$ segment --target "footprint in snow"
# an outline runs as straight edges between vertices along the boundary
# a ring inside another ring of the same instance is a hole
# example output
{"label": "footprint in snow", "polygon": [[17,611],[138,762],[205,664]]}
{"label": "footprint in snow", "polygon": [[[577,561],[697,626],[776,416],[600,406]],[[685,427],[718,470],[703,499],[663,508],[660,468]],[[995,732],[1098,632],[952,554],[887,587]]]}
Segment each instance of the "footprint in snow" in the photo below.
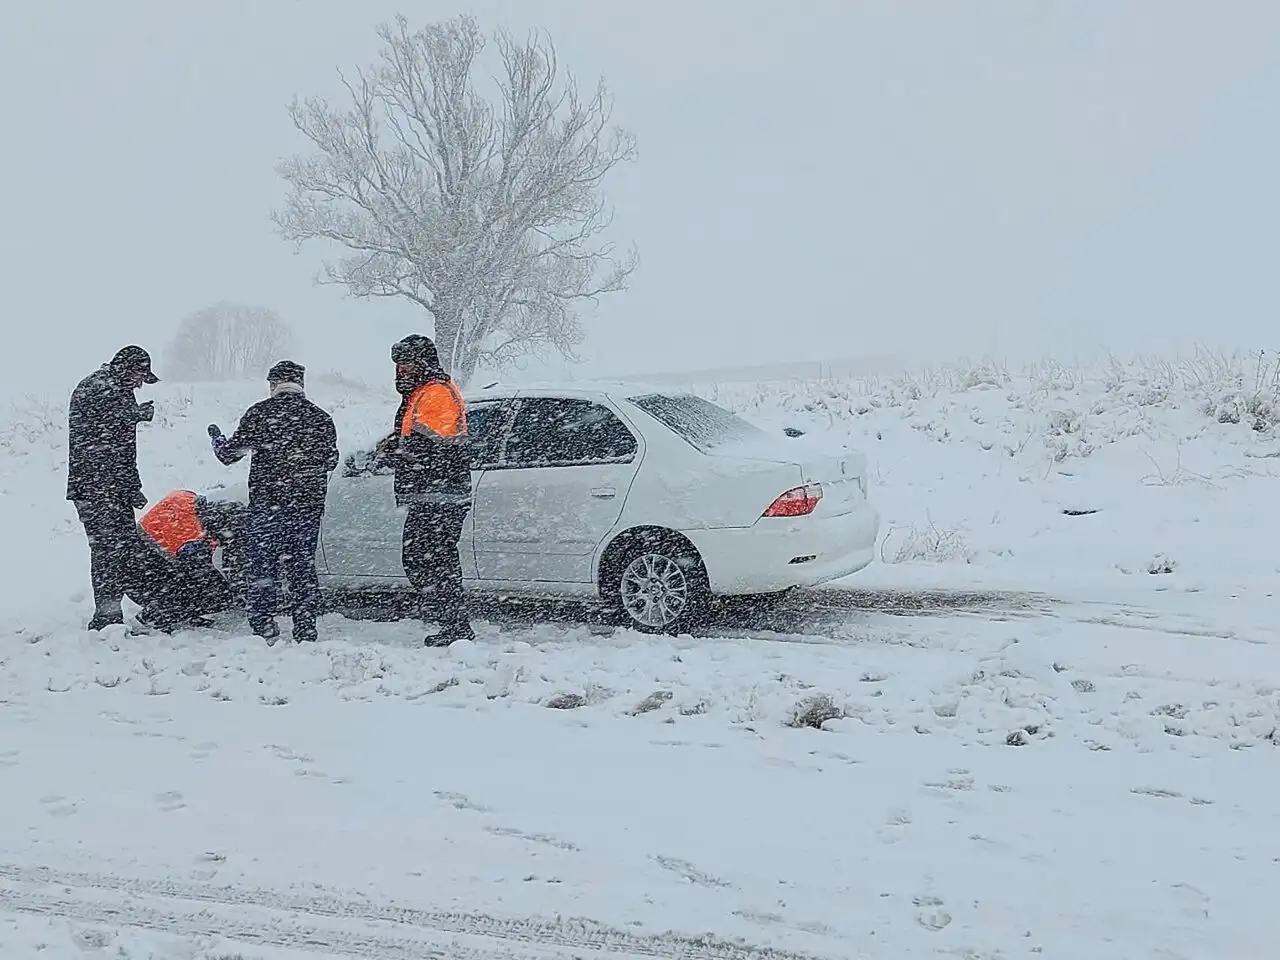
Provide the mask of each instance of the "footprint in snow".
{"label": "footprint in snow", "polygon": [[729,882],[704,872],[695,865],[682,859],[664,856],[652,856],[651,858],[661,867],[682,877],[687,881],[700,886],[724,888],[732,888]]}
{"label": "footprint in snow", "polygon": [[1159,798],[1174,799],[1181,799],[1183,795],[1178,792],[1161,788],[1151,787],[1137,787],[1131,789],[1131,793]]}
{"label": "footprint in snow", "polygon": [[176,791],[167,791],[155,795],[154,800],[162,811],[169,812],[173,812],[185,808],[186,804],[182,794]]}
{"label": "footprint in snow", "polygon": [[574,844],[546,834],[536,833],[529,833],[513,828],[498,826],[484,826],[484,830],[493,835],[523,840],[552,847],[558,849],[571,852],[577,852],[581,849]]}
{"label": "footprint in snow", "polygon": [[437,790],[432,792],[436,798],[445,802],[459,810],[468,810],[483,813],[489,813],[493,812],[491,808],[472,800],[465,795],[457,792]]}
{"label": "footprint in snow", "polygon": [[295,761],[306,764],[314,762],[314,758],[308,755],[294,751],[291,747],[274,744],[271,744],[266,747],[279,758],[288,761]]}
{"label": "footprint in snow", "polygon": [[40,798],[41,804],[45,806],[51,816],[62,818],[72,816],[78,812],[78,808],[75,802],[67,801],[64,796],[56,794],[49,794]]}
{"label": "footprint in snow", "polygon": [[890,845],[896,844],[902,840],[907,829],[912,824],[912,817],[910,811],[904,808],[899,808],[888,811],[885,822],[874,831],[878,839],[883,843]]}
{"label": "footprint in snow", "polygon": [[925,929],[935,932],[942,930],[951,923],[953,917],[943,908],[943,901],[935,897],[929,896],[918,896],[913,899],[913,904],[919,908],[916,917],[917,923]]}

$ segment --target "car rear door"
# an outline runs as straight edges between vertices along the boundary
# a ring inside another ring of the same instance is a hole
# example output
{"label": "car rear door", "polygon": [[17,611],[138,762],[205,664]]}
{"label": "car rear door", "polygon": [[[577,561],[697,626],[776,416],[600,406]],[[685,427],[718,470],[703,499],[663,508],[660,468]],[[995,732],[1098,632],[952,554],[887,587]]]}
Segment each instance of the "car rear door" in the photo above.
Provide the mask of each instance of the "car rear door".
{"label": "car rear door", "polygon": [[600,402],[582,398],[525,396],[518,400],[500,463],[486,469],[478,484],[474,516],[476,573],[481,580],[528,582],[590,583],[592,579],[592,559],[599,544],[617,523],[643,453],[641,440],[614,410]]}

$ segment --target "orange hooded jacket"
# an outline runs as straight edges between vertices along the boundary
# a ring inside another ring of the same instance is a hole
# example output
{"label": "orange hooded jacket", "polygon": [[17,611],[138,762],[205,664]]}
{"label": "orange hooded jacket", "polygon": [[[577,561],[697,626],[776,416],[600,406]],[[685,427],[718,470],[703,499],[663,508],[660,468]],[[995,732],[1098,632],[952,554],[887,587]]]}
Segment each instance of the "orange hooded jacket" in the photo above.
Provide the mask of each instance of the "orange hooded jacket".
{"label": "orange hooded jacket", "polygon": [[176,556],[181,547],[188,542],[204,540],[214,543],[213,539],[207,535],[198,518],[195,507],[197,496],[193,491],[179,490],[170,493],[148,510],[139,521],[143,531],[170,554]]}

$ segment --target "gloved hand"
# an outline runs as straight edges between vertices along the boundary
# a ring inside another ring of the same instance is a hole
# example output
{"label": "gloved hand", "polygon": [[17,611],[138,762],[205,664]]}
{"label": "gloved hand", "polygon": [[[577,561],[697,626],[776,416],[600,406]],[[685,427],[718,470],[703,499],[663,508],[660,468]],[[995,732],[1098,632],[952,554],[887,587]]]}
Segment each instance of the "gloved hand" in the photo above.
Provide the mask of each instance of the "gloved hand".
{"label": "gloved hand", "polygon": [[213,447],[216,451],[226,443],[227,439],[218,425],[214,424],[210,424],[207,429]]}
{"label": "gloved hand", "polygon": [[137,415],[139,422],[151,422],[154,417],[154,401],[149,400],[137,406]]}
{"label": "gloved hand", "polygon": [[139,490],[133,497],[131,501],[131,506],[135,509],[142,509],[148,502],[147,497]]}

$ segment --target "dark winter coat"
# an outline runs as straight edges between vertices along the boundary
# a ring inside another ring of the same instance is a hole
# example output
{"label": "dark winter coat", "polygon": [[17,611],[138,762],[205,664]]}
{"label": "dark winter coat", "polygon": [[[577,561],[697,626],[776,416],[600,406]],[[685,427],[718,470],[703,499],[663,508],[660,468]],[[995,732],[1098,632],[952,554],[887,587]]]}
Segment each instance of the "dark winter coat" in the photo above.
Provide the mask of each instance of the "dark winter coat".
{"label": "dark winter coat", "polygon": [[234,434],[217,451],[218,459],[225,464],[235,463],[247,454],[252,454],[248,483],[250,507],[295,508],[323,512],[330,473],[337,467],[339,458],[335,425],[330,415],[309,400],[299,390],[279,393],[250,407],[243,416]]}
{"label": "dark winter coat", "polygon": [[427,377],[418,386],[435,383],[448,385],[459,403],[462,428],[456,436],[439,436],[428,430],[416,429],[405,432],[405,420],[413,394],[404,396],[397,411],[394,429],[398,444],[390,458],[395,470],[394,487],[397,503],[437,503],[466,504],[470,502],[472,490],[471,464],[465,429],[465,404],[447,376],[441,372]]}
{"label": "dark winter coat", "polygon": [[141,494],[142,486],[137,465],[136,427],[144,419],[133,392],[107,364],[80,381],[71,395],[68,418],[68,478],[66,499],[73,501],[114,501],[130,504]]}

